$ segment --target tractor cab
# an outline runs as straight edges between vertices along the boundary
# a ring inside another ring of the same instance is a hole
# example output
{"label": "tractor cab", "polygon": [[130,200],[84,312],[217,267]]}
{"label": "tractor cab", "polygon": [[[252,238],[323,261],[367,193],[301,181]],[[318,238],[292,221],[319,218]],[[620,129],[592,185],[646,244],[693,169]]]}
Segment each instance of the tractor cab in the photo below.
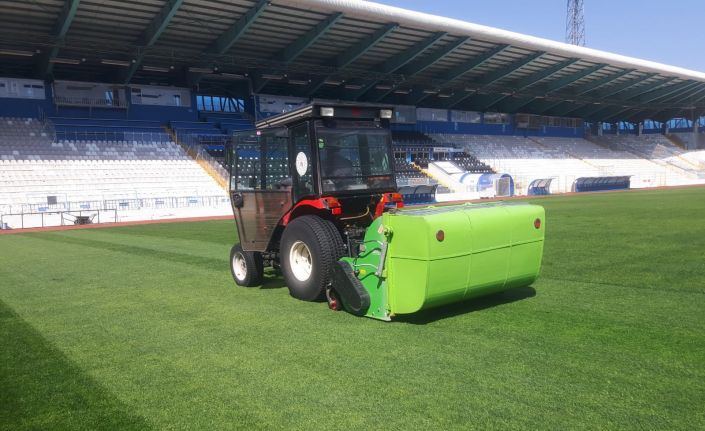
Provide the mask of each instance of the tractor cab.
{"label": "tractor cab", "polygon": [[[368,226],[377,205],[384,196],[397,191],[393,168],[389,122],[393,109],[385,107],[314,104],[258,122],[255,130],[235,133],[227,158],[230,171],[230,191],[242,247],[246,251],[266,252],[276,250],[276,240],[287,223],[299,215],[314,213],[332,221],[342,230],[347,223],[342,223],[349,215]],[[401,204],[400,196],[394,198]]]}

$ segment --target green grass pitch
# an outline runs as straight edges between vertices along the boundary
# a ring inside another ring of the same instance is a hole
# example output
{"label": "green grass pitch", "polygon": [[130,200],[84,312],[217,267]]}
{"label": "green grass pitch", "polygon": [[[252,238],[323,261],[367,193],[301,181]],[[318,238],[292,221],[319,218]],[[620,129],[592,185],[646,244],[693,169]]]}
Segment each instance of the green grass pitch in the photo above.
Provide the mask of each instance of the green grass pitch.
{"label": "green grass pitch", "polygon": [[232,221],[181,223],[0,236],[0,429],[173,430],[198,429],[616,429],[705,429],[705,187],[558,197],[536,200],[547,208],[547,232],[542,276],[533,286],[387,323],[332,312],[322,303],[306,303],[291,299],[279,278],[268,278],[263,288],[237,288],[228,270],[228,251],[235,238]]}

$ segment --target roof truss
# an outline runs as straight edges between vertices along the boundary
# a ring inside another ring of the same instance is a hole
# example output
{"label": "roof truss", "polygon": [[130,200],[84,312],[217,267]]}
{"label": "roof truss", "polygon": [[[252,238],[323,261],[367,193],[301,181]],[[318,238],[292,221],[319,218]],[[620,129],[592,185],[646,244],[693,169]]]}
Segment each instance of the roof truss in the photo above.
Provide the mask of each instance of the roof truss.
{"label": "roof truss", "polygon": [[259,0],[253,7],[236,21],[221,35],[214,42],[207,50],[207,52],[221,55],[227,52],[242,36],[256,20],[270,3],[269,0]]}
{"label": "roof truss", "polygon": [[[546,53],[542,51],[539,51],[522,58],[500,68],[484,76],[472,84],[482,87],[488,86],[500,80],[522,67],[532,62]],[[451,108],[472,95],[474,93],[468,92],[460,92],[453,96],[445,103],[446,107]]]}
{"label": "roof truss", "polygon": [[[61,45],[74,19],[80,4],[80,0],[66,0],[57,21],[56,22],[52,31],[52,35]],[[39,75],[42,77],[49,77],[53,70],[53,65],[52,61],[57,57],[60,47],[56,45],[48,49],[48,51],[40,60],[39,67]]]}
{"label": "roof truss", "polygon": [[[516,83],[512,84],[514,91],[519,92],[559,72],[565,68],[580,60],[576,58],[571,58],[550,67],[546,69],[540,70],[532,74],[517,81]],[[510,95],[505,95],[500,98],[489,106],[484,106],[483,110],[488,109],[501,101],[511,97]]]}
{"label": "roof truss", "polygon": [[[343,13],[335,13],[326,18],[285,48],[276,56],[278,60],[284,63],[289,63],[295,61],[303,52],[317,41],[337,22],[342,18]],[[253,82],[253,91],[258,94],[267,84],[270,80],[266,79],[260,77]]]}
{"label": "roof truss", "polygon": [[[392,73],[409,63],[447,34],[443,32],[437,32],[423,40],[418,42],[405,50],[389,58],[374,70],[380,73]],[[373,80],[362,87],[351,95],[351,99],[357,100],[378,84],[379,80]]]}
{"label": "roof truss", "polygon": [[634,69],[625,69],[620,72],[598,79],[585,84],[579,87],[573,95],[576,96],[583,95],[589,92],[609,84],[620,78],[629,74],[635,71]]}
{"label": "roof truss", "polygon": [[[143,47],[151,47],[158,39],[167,27],[171,20],[183,3],[184,0],[170,0],[166,2],[140,37],[139,44]],[[128,84],[141,65],[144,59],[144,52],[141,50],[126,72],[122,81]]]}
{"label": "roof truss", "polygon": [[[631,91],[627,91],[634,86],[654,77],[657,74],[651,73],[638,78],[633,79],[624,83],[617,85],[598,91],[596,91],[589,96],[599,99],[604,99],[623,93],[619,100],[625,100],[654,88],[650,86],[643,86],[632,89]],[[664,83],[665,79],[659,82]]]}
{"label": "roof truss", "polygon": [[294,61],[298,57],[308,48],[317,41],[337,22],[342,18],[343,14],[341,13],[336,13],[329,16],[285,48],[277,55],[278,60],[287,63]]}
{"label": "roof truss", "polygon": [[683,90],[687,90],[691,89],[700,85],[701,84],[696,82],[690,81],[685,81],[685,82],[654,90],[644,93],[634,101],[637,103],[642,104],[650,103],[671,95],[676,94],[681,94]]}
{"label": "roof truss", "polygon": [[[438,62],[448,55],[455,51],[469,41],[470,37],[463,37],[443,48],[429,57],[410,64],[399,70],[398,73],[404,75],[408,78],[412,78],[416,74],[420,73]],[[374,98],[374,101],[380,101],[393,92],[396,88],[392,87],[391,89]]]}
{"label": "roof truss", "polygon": [[[330,62],[339,69],[343,69],[352,63],[371,49],[388,35],[400,26],[395,23],[390,23],[383,26],[351,47],[347,49],[337,57]],[[330,76],[323,76],[312,82],[307,91],[307,96],[311,96],[323,86]]]}
{"label": "roof truss", "polygon": [[536,96],[519,98],[509,103],[507,112],[514,112],[536,101],[542,101],[545,95],[557,91],[572,84],[577,81],[601,69],[607,65],[604,64],[598,64],[584,69],[580,71],[562,78],[550,83],[542,89],[545,94],[542,96]]}

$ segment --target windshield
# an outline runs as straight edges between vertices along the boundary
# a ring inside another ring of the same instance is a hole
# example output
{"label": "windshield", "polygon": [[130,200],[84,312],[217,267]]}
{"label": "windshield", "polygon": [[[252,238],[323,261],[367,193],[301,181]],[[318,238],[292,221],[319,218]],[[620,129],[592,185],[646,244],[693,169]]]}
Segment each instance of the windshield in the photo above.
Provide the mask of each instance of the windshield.
{"label": "windshield", "polygon": [[319,149],[321,177],[323,192],[348,191],[370,189],[395,189],[395,184],[392,174],[392,168],[389,157],[390,135],[388,129],[378,128],[363,128],[359,122],[351,122],[337,121],[334,127],[325,127],[322,122],[317,122],[317,144]]}

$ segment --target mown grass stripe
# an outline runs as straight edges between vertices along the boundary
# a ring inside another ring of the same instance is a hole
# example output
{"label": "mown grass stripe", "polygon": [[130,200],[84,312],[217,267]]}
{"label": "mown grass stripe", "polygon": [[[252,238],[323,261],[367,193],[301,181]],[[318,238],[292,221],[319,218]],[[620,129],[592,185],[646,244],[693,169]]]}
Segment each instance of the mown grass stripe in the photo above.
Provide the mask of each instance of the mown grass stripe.
{"label": "mown grass stripe", "polygon": [[72,237],[60,234],[52,234],[38,238],[41,240],[97,249],[106,251],[126,254],[148,258],[169,261],[175,263],[196,266],[209,270],[223,270],[228,268],[228,257],[226,256],[220,259],[216,258],[210,258],[188,253],[173,252],[165,251],[147,247],[134,246],[113,242],[84,238],[80,238]]}

